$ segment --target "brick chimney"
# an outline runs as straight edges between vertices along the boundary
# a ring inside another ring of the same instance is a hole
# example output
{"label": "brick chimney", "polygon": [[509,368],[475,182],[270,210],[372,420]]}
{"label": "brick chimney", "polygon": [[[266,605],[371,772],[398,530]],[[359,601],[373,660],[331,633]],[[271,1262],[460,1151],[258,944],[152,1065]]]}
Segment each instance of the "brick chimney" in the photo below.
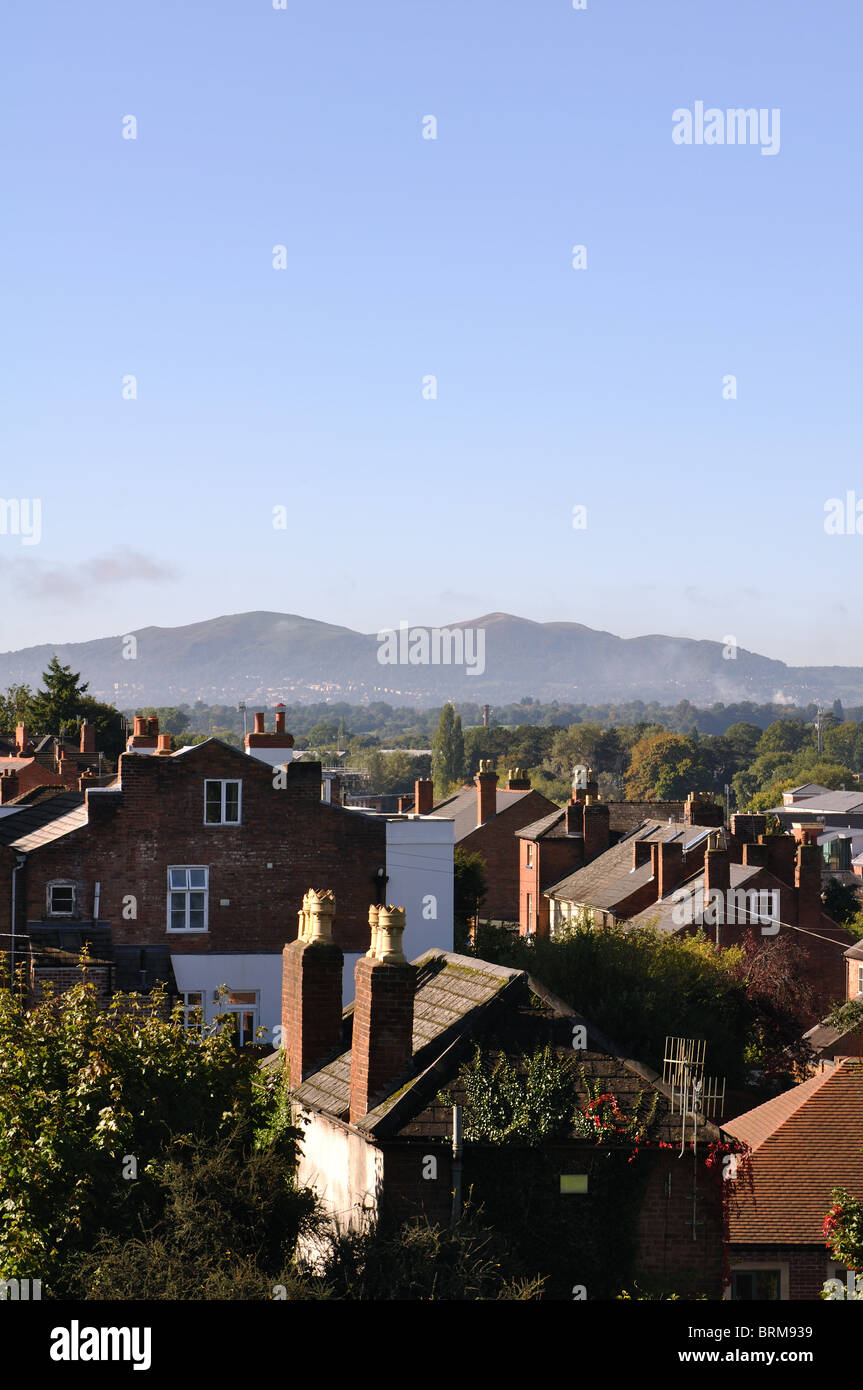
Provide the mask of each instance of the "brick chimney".
{"label": "brick chimney", "polygon": [[821,898],[822,871],[824,861],[821,849],[817,844],[800,844],[796,851],[795,874],[795,886],[797,890],[797,924],[811,929],[816,928],[823,909]]}
{"label": "brick chimney", "polygon": [[10,769],[3,769],[0,779],[0,804],[5,804],[11,801],[18,795],[19,787],[19,779],[17,771]]}
{"label": "brick chimney", "polygon": [[751,844],[757,842],[759,836],[766,833],[766,815],[752,813],[735,813],[730,820],[730,827],[731,833],[741,844]]}
{"label": "brick chimney", "polygon": [[508,770],[508,777],[506,785],[506,789],[512,791],[527,791],[531,790],[531,785],[529,777],[524,769],[518,768]]}
{"label": "brick chimney", "polygon": [[759,843],[767,847],[767,869],[783,883],[789,886],[795,886],[795,861],[797,845],[793,837],[781,834],[767,834],[759,837]]}
{"label": "brick chimney", "polygon": [[413,1018],[416,968],[407,962],[401,945],[406,920],[404,907],[387,906],[378,908],[376,929],[372,929],[372,943],[368,954],[359,958],[356,965],[350,1088],[350,1123],[355,1123],[372,1109],[385,1092],[409,1067],[413,1056]]}
{"label": "brick chimney", "polygon": [[768,847],[759,841],[758,843],[744,843],[742,852],[743,856],[742,862],[745,867],[757,867],[768,868]]}
{"label": "brick chimney", "polygon": [[823,822],[799,822],[791,824],[792,836],[797,844],[817,844],[819,836],[823,834],[825,827]]}
{"label": "brick chimney", "polygon": [[157,744],[156,755],[172,755],[171,741],[171,735],[167,733],[160,733],[157,738]]}
{"label": "brick chimney", "polygon": [[415,814],[427,815],[432,813],[434,800],[434,784],[432,779],[416,779],[414,789],[414,804],[413,809]]}
{"label": "brick chimney", "polygon": [[633,843],[633,869],[637,869],[652,859],[653,842],[646,840],[635,840]]}
{"label": "brick chimney", "polygon": [[481,760],[475,782],[477,790],[477,826],[480,826],[496,814],[496,795],[498,778],[491,760]]}
{"label": "brick chimney", "polygon": [[728,893],[730,886],[730,856],[727,848],[708,848],[704,856],[704,909],[713,913],[717,910],[711,902],[711,892],[718,891],[722,896],[720,925],[725,921],[728,914]]}
{"label": "brick chimney", "polygon": [[724,814],[723,807],[717,803],[708,795],[691,791],[684,806],[684,824],[688,826],[696,825],[714,827],[721,827],[724,822]]}
{"label": "brick chimney", "polygon": [[27,754],[30,743],[27,726],[23,722],[17,724],[15,734],[15,747],[16,755],[23,756]]}
{"label": "brick chimney", "polygon": [[[154,751],[158,743],[158,722],[137,714],[134,718],[133,733],[127,740],[127,751]],[[152,725],[155,721],[156,729],[152,732]]]}
{"label": "brick chimney", "polygon": [[584,835],[584,807],[582,803],[578,801],[571,801],[566,808],[566,832],[571,835],[576,834]]}
{"label": "brick chimney", "polygon": [[652,871],[656,886],[657,901],[668,895],[684,880],[684,863],[683,846],[678,842],[665,843],[653,842],[650,844]]}
{"label": "brick chimney", "polygon": [[96,730],[94,725],[90,723],[85,719],[82,722],[80,730],[80,738],[79,751],[82,753],[96,753]]}
{"label": "brick chimney", "polygon": [[274,732],[267,733],[265,727],[265,712],[257,710],[254,714],[254,730],[245,734],[244,745],[246,754],[257,757],[273,766],[292,761],[292,755],[287,752],[294,747],[294,736],[285,731],[285,706],[280,703],[276,708]]}
{"label": "brick chimney", "polygon": [[610,815],[608,806],[589,795],[584,806],[584,853],[585,863],[608,849],[610,836]]}
{"label": "brick chimney", "polygon": [[307,1074],[339,1049],[342,1043],[342,977],[344,957],[333,938],[335,899],[333,890],[311,890],[305,894],[299,916],[299,935],[283,948],[282,1000],[282,1038],[291,1085],[296,1088]]}

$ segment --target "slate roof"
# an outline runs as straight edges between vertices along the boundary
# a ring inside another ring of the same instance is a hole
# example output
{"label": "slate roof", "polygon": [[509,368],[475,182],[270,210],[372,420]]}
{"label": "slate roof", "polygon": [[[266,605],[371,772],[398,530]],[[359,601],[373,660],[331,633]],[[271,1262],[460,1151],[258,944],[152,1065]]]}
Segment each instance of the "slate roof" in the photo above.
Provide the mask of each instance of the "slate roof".
{"label": "slate roof", "polygon": [[[681,929],[681,924],[674,921],[675,902],[685,904],[685,900],[679,896],[682,889],[694,899],[693,916],[697,912],[696,905],[704,903],[704,872],[701,870],[660,900],[628,919],[631,925],[655,924],[660,931],[673,934]],[[766,870],[761,866],[746,866],[730,863],[730,888],[742,888],[758,874],[766,875]],[[769,875],[769,881],[778,888],[783,887],[778,880]],[[768,878],[762,880],[767,884]]]}
{"label": "slate roof", "polygon": [[609,909],[651,878],[651,867],[649,862],[633,870],[633,843],[637,841],[662,842],[679,841],[686,849],[715,831],[716,827],[688,826],[675,822],[646,821],[633,832],[580,869],[560,880],[545,891],[546,895],[553,899]]}
{"label": "slate roof", "polygon": [[[452,1031],[469,1029],[471,1018],[516,979],[524,977],[525,972],[434,949],[413,962],[418,968],[414,1009],[413,1045],[415,1069],[424,1070],[423,1063],[430,1064],[453,1038]],[[346,1120],[350,1102],[350,1048],[306,1079],[295,1093],[297,1101]],[[362,1128],[372,1128],[375,1119],[379,1118],[379,1108],[369,1113],[362,1123]],[[352,1006],[345,1012],[352,1018]]]}
{"label": "slate roof", "polygon": [[515,835],[519,838],[531,840],[537,840],[541,838],[581,838],[580,834],[569,835],[566,829],[566,809],[560,809],[516,830]]}
{"label": "slate roof", "polygon": [[733,1245],[825,1245],[822,1225],[831,1203],[831,1189],[842,1185],[856,1198],[863,1198],[863,1062],[845,1059],[803,1083],[724,1124],[723,1129],[751,1146],[755,1201],[747,1192],[740,1193],[738,1209],[732,1203],[729,1215],[730,1240]]}
{"label": "slate roof", "polygon": [[802,813],[809,815],[855,813],[863,811],[863,795],[858,791],[829,791],[804,798],[793,805],[780,805],[769,809],[770,813],[788,818]]}
{"label": "slate roof", "polygon": [[22,853],[86,823],[85,794],[75,791],[62,791],[53,796],[45,799],[34,805],[27,805],[0,820],[0,842]]}
{"label": "slate roof", "polygon": [[[477,791],[475,787],[469,787],[461,790],[445,800],[433,806],[432,815],[454,819],[454,837],[456,844],[477,828]],[[497,789],[495,814],[498,815],[531,794],[531,789],[515,790]]]}
{"label": "slate roof", "polygon": [[[461,1061],[466,1060],[479,1033],[498,1026],[508,1044],[518,1044],[519,1018],[534,1028],[539,1006],[545,1017],[561,1020],[568,1056],[573,1022],[585,1025],[589,1048],[577,1054],[589,1074],[611,1084],[622,1103],[631,1104],[650,1086],[668,1101],[670,1093],[656,1072],[625,1055],[592,1025],[525,972],[444,951],[431,950],[413,962],[418,968],[415,1002],[412,1066],[393,1082],[388,1094],[354,1126],[369,1137],[385,1137],[403,1132],[420,1111],[434,1101],[442,1087],[454,1079]],[[294,1093],[295,1103],[345,1122],[349,1121],[351,1049],[347,1049],[306,1078]],[[664,1105],[657,1117],[656,1138],[678,1140],[681,1120]],[[698,1142],[720,1139],[721,1131],[710,1121],[699,1122]],[[260,1064],[264,1067],[279,1065],[280,1053],[273,1053]],[[352,1021],[353,1005],[345,1013],[346,1022]]]}

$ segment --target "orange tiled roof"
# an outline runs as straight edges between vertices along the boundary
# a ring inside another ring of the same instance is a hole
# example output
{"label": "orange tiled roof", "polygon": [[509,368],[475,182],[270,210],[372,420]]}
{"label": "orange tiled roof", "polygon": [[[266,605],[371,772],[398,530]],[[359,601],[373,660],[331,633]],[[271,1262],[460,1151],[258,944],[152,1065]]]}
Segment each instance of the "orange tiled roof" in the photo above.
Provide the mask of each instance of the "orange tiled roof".
{"label": "orange tiled roof", "polygon": [[755,1202],[747,1192],[740,1193],[739,1210],[729,1212],[729,1232],[731,1244],[825,1244],[822,1228],[833,1187],[842,1186],[858,1198],[863,1198],[863,1061],[846,1059],[778,1097],[722,1125],[724,1130],[751,1145]]}

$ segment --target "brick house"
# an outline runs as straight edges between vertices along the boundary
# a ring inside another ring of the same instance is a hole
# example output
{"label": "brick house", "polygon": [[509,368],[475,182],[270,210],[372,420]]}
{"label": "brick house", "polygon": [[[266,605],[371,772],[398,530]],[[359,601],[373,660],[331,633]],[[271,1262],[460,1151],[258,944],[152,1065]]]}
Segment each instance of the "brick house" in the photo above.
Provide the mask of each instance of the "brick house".
{"label": "brick house", "polygon": [[14,743],[0,759],[0,805],[7,805],[40,788],[79,790],[81,776],[93,777],[111,766],[97,751],[95,726],[84,720],[81,725],[78,747],[69,740],[46,736],[34,743],[25,724],[19,723],[16,728]]}
{"label": "brick house", "polygon": [[839,1058],[834,1064],[826,1062],[815,1076],[775,1098],[723,1124],[726,1131],[752,1148],[753,1195],[742,1189],[729,1209],[728,1234],[731,1283],[724,1296],[736,1299],[817,1300],[826,1280],[837,1276],[844,1284],[846,1271],[833,1262],[825,1242],[822,1224],[831,1205],[831,1189],[842,1186],[858,1199],[863,1198],[863,1061]]}
{"label": "brick house", "polygon": [[[752,929],[766,938],[790,936],[801,949],[800,970],[813,990],[813,1006],[807,1022],[814,1024],[831,1006],[845,997],[847,970],[845,956],[850,940],[849,933],[823,911],[821,900],[821,854],[817,845],[799,844],[788,835],[759,835],[756,842],[732,845],[730,836],[714,832],[703,856],[703,868],[690,876],[689,866],[676,848],[665,846],[657,852],[664,862],[671,855],[670,865],[660,864],[662,880],[654,901],[629,917],[633,925],[655,924],[660,930],[672,933],[703,931],[722,947],[739,945]],[[732,856],[742,852],[742,863],[735,863]]]}
{"label": "brick house", "polygon": [[[332,1223],[342,1229],[364,1230],[370,1221],[421,1214],[445,1224],[459,1214],[459,1192],[482,1204],[489,1223],[505,1230],[514,1250],[531,1234],[511,1227],[515,1210],[550,1233],[537,1268],[550,1277],[549,1296],[610,1297],[632,1279],[720,1296],[722,1285],[722,1184],[704,1162],[710,1145],[724,1141],[721,1129],[699,1118],[696,1147],[680,1161],[681,1118],[671,1105],[671,1093],[655,1072],[633,1061],[526,973],[440,950],[425,952],[409,964],[401,948],[406,913],[395,907],[371,908],[372,947],[357,963],[355,1004],[342,1013],[339,990],[341,963],[333,932],[334,895],[325,891],[306,895],[307,922],[301,937],[284,948],[282,1040],[295,1111],[305,1128],[297,1181],[315,1189]],[[464,1142],[463,1151],[453,1136],[453,1108],[466,1105],[460,1070],[478,1046],[491,1059],[504,1055],[517,1063],[537,1047],[546,1046],[575,1066],[580,1106],[611,1092],[625,1112],[656,1101],[645,1146],[631,1164],[631,1141],[617,1148],[579,1130],[531,1148]],[[279,1066],[277,1055],[262,1065]]]}
{"label": "brick house", "polygon": [[[845,1026],[836,1026],[823,1019],[803,1036],[817,1060],[834,1060],[839,1056],[863,1057],[863,1023],[850,1022]],[[844,952],[846,967],[846,1003],[855,1002],[863,1005],[863,941],[857,941]]]}
{"label": "brick house", "polygon": [[[113,785],[59,796],[0,818],[0,922],[8,940],[14,895],[17,950],[73,952],[86,939],[123,977],[149,989],[157,977],[172,983],[188,1008],[202,1007],[206,1019],[227,1008],[236,1013],[243,1042],[251,1041],[260,1026],[273,1031],[280,1017],[282,947],[296,930],[296,915],[307,881],[323,878],[335,886],[346,909],[339,928],[339,944],[350,964],[369,945],[368,903],[395,891],[408,901],[428,945],[452,945],[452,825],[435,817],[377,816],[321,800],[321,764],[292,761],[276,764],[213,739],[172,754],[167,736],[148,730],[133,734]],[[225,983],[230,995],[220,1002],[216,991]]]}
{"label": "brick house", "polygon": [[515,837],[521,828],[559,809],[549,798],[531,788],[529,779],[522,769],[511,769],[505,788],[498,789],[498,777],[490,761],[482,761],[473,787],[466,786],[448,798],[435,803],[433,783],[426,779],[415,782],[414,813],[453,818],[455,843],[468,854],[479,853],[485,862],[488,894],[482,910],[485,919],[517,922],[519,914],[519,843]]}

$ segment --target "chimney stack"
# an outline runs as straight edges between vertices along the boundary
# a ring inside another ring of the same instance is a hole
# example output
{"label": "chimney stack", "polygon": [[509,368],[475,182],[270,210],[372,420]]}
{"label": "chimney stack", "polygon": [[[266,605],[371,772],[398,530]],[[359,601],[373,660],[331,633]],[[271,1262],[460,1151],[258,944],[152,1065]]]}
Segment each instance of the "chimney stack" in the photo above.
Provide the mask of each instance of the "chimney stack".
{"label": "chimney stack", "polygon": [[350,1121],[353,1125],[373,1108],[386,1089],[406,1071],[413,1059],[413,1018],[416,968],[407,962],[401,945],[405,924],[405,908],[387,905],[370,911],[371,945],[369,953],[360,957],[356,964],[350,1087]]}
{"label": "chimney stack", "polygon": [[578,801],[571,801],[566,807],[566,832],[571,835],[576,834],[584,835],[584,807],[582,803]]}
{"label": "chimney stack", "polygon": [[584,853],[585,863],[608,849],[610,837],[610,814],[608,806],[589,794],[584,805]]}
{"label": "chimney stack", "polygon": [[[728,915],[728,895],[730,887],[730,856],[727,848],[709,847],[704,854],[704,908],[706,913],[709,908],[711,915],[720,925],[725,922]],[[711,896],[717,893],[721,894],[721,910],[711,902]],[[717,837],[711,836],[709,842],[711,846],[717,842]]]}
{"label": "chimney stack", "polygon": [[94,725],[90,723],[85,719],[82,722],[80,730],[80,740],[79,751],[82,753],[96,753],[96,730]]}
{"label": "chimney stack", "polygon": [[333,890],[311,890],[305,894],[299,916],[299,933],[297,939],[287,944],[283,951],[282,998],[282,1035],[291,1087],[296,1088],[307,1074],[338,1050],[342,1043],[342,976],[344,957],[333,936],[335,898]]}
{"label": "chimney stack", "polygon": [[256,711],[254,714],[254,734],[263,734],[265,731],[265,711]]}
{"label": "chimney stack", "polygon": [[134,715],[133,737],[147,737],[147,722],[145,716]]}
{"label": "chimney stack", "polygon": [[172,751],[171,746],[171,735],[167,733],[160,733],[157,737],[157,744],[156,755],[171,755]]}
{"label": "chimney stack", "polygon": [[286,731],[285,723],[286,717],[286,708],[284,704],[280,703],[275,706],[275,732],[278,734],[284,734]]}
{"label": "chimney stack", "polygon": [[30,743],[27,726],[22,722],[17,724],[15,734],[16,756],[26,756],[28,748]]}
{"label": "chimney stack", "polygon": [[691,791],[684,806],[684,824],[688,826],[697,825],[711,827],[722,827],[724,822],[724,811],[722,806],[717,803],[707,794],[702,794]]}
{"label": "chimney stack", "polygon": [[434,784],[432,779],[416,779],[415,783],[414,796],[414,814],[427,815],[432,814],[434,799]]}
{"label": "chimney stack", "polygon": [[480,826],[496,814],[496,794],[498,778],[492,760],[481,760],[479,764],[479,770],[475,780],[477,791],[477,826]]}
{"label": "chimney stack", "polygon": [[633,843],[633,869],[637,869],[652,859],[652,854],[653,842],[646,840],[635,840]]}
{"label": "chimney stack", "polygon": [[795,875],[795,886],[798,891],[797,898],[797,925],[804,925],[810,929],[817,927],[818,920],[823,910],[821,895],[822,869],[824,861],[821,849],[817,844],[800,844],[796,852]]}
{"label": "chimney stack", "polygon": [[159,732],[158,716],[149,716],[147,719],[147,735],[151,738],[158,738]]}
{"label": "chimney stack", "polygon": [[508,771],[508,778],[506,786],[506,790],[517,791],[527,791],[531,790],[531,785],[529,777],[525,770],[520,768],[515,768]]}
{"label": "chimney stack", "polygon": [[684,857],[682,844],[678,842],[651,842],[652,873],[656,884],[656,895],[657,901],[669,895],[682,883],[684,876]]}
{"label": "chimney stack", "polygon": [[790,887],[795,886],[795,863],[797,844],[792,836],[776,833],[759,836],[759,843],[767,847],[767,869],[784,884]]}
{"label": "chimney stack", "polygon": [[3,769],[2,775],[0,775],[0,804],[5,804],[11,801],[18,795],[19,787],[19,779],[17,771],[10,769]]}
{"label": "chimney stack", "polygon": [[735,813],[730,819],[730,827],[732,835],[743,844],[749,844],[756,843],[760,835],[766,834],[767,822],[766,815],[750,813]]}

